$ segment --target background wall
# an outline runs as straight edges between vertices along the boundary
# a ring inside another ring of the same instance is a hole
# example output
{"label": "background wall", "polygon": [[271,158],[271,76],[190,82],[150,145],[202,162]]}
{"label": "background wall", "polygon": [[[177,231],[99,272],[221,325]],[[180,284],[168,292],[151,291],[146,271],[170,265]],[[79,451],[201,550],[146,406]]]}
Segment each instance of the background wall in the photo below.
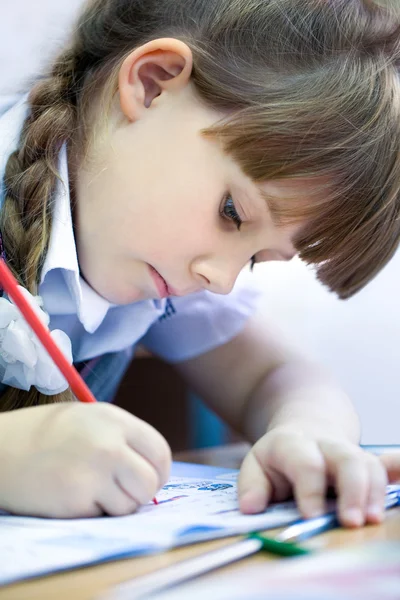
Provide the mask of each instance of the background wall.
{"label": "background wall", "polygon": [[34,77],[49,58],[61,45],[79,9],[83,4],[83,0],[3,0],[0,5],[0,94],[17,91],[29,79]]}
{"label": "background wall", "polygon": [[[362,418],[363,428],[363,442],[370,444],[400,443],[400,252],[387,267],[365,290],[349,301],[341,302],[322,288],[315,280],[311,272],[297,260],[285,265],[278,263],[257,266],[254,275],[263,287],[265,295],[263,306],[266,316],[275,320],[289,336],[310,355],[331,368],[355,402]],[[19,89],[37,74],[67,34],[82,0],[34,0],[15,0],[1,3],[0,15],[0,95],[11,94]]]}
{"label": "background wall", "polygon": [[340,301],[321,286],[307,267],[296,259],[287,264],[273,263],[260,266],[255,275],[263,286],[265,297],[263,311],[267,314],[272,314],[283,330],[304,350],[332,370],[354,402],[362,419],[364,444],[400,443],[400,252],[397,253],[387,267],[363,290],[347,301]]}

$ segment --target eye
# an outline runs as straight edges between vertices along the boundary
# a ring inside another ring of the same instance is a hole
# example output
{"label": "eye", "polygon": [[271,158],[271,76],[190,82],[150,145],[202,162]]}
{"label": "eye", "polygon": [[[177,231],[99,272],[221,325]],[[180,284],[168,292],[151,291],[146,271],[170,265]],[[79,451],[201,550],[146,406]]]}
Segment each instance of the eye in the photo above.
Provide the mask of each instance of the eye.
{"label": "eye", "polygon": [[242,221],[236,209],[231,195],[227,195],[224,200],[220,213],[223,218],[228,219],[234,223],[238,230],[240,230],[242,223]]}
{"label": "eye", "polygon": [[253,255],[250,260],[250,271],[253,271],[255,264],[257,264],[257,260],[255,255]]}

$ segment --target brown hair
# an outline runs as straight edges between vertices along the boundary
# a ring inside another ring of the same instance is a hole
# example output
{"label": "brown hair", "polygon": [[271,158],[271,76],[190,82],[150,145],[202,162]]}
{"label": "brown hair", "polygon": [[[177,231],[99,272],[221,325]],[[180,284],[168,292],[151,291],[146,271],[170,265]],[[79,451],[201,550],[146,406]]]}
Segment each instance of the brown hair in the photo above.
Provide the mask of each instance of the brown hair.
{"label": "brown hair", "polygon": [[[117,90],[117,70],[123,59],[135,47],[157,37],[175,37],[187,43],[193,52],[194,64],[192,79],[198,94],[208,105],[230,116],[203,133],[220,138],[224,148],[256,183],[275,178],[314,178],[316,194],[306,206],[289,198],[275,207],[275,216],[281,223],[300,219],[306,223],[294,242],[301,258],[315,267],[320,280],[344,299],[359,290],[388,262],[398,246],[400,230],[400,17],[370,0],[149,0],[95,0],[90,2],[79,20],[70,46],[61,54],[49,74],[34,87],[30,95],[30,113],[24,125],[18,150],[9,158],[5,176],[5,199],[0,218],[0,225],[9,262],[20,282],[35,293],[48,245],[51,228],[52,201],[57,177],[57,163],[61,145],[71,142],[74,131],[85,126],[85,104],[100,87],[108,101]],[[4,396],[2,406],[12,407],[53,400],[34,392],[9,391],[10,404]]]}

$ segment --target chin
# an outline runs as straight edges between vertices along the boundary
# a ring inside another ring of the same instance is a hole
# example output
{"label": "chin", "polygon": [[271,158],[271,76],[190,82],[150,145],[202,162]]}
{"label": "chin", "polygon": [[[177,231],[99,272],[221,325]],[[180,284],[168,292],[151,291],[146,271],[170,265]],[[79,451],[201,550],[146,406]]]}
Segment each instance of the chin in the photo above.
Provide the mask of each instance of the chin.
{"label": "chin", "polygon": [[110,303],[116,305],[126,305],[143,300],[149,299],[149,295],[144,291],[134,286],[129,286],[117,280],[117,277],[113,281],[112,273],[107,275],[107,273],[97,273],[92,278],[84,274],[81,267],[80,275],[93,290],[100,296]]}
{"label": "chin", "polygon": [[148,299],[148,297],[142,292],[138,290],[133,290],[135,291],[130,290],[129,292],[125,292],[121,291],[121,292],[110,291],[102,296],[112,304],[121,305],[126,305],[134,303],[143,300]]}
{"label": "chin", "polygon": [[116,305],[126,305],[143,300],[147,298],[145,294],[141,291],[136,289],[125,290],[121,289],[120,290],[112,289],[100,285],[98,286],[94,285],[87,281],[87,282],[94,291],[103,298],[110,303]]}

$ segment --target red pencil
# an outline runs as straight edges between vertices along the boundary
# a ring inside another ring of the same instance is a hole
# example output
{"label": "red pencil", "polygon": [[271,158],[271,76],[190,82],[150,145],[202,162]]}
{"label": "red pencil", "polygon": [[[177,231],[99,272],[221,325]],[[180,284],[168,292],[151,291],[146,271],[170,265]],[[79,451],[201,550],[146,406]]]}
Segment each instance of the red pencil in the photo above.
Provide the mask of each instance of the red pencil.
{"label": "red pencil", "polygon": [[91,403],[97,402],[95,398],[90,390],[73,365],[69,364],[66,358],[52,338],[48,329],[40,320],[19,288],[15,278],[3,259],[0,259],[0,283],[9,296],[16,305],[55,363],[67,381],[73,393],[80,402]]}
{"label": "red pencil", "polygon": [[[40,320],[18,287],[17,282],[4,260],[0,257],[0,284],[19,309],[22,314],[49,354],[52,359],[66,379],[73,393],[79,401],[87,403],[95,403],[96,399],[74,366],[69,363],[62,352],[52,338],[48,329]],[[156,498],[153,499],[154,504],[158,504]]]}

